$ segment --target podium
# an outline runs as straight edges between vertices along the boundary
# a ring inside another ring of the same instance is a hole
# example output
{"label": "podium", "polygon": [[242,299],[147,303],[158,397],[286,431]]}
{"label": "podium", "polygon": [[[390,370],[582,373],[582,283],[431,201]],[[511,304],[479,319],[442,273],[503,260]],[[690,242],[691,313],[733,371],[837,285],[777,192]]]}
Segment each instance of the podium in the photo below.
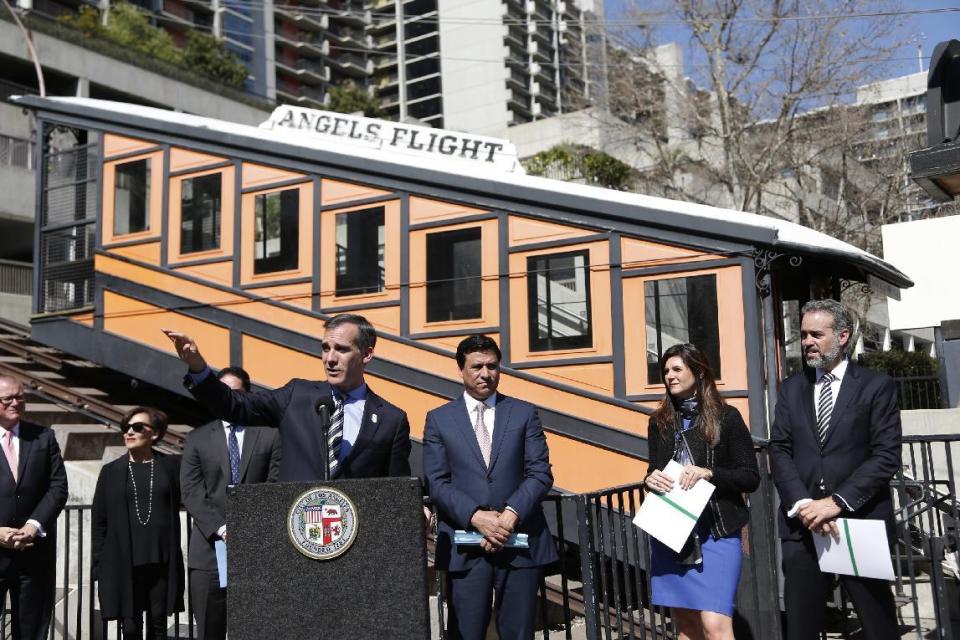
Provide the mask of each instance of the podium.
{"label": "podium", "polygon": [[383,478],[329,481],[317,483],[243,484],[236,486],[227,501],[228,633],[231,640],[316,640],[332,638],[418,640],[429,640],[430,629],[421,484],[417,478]]}

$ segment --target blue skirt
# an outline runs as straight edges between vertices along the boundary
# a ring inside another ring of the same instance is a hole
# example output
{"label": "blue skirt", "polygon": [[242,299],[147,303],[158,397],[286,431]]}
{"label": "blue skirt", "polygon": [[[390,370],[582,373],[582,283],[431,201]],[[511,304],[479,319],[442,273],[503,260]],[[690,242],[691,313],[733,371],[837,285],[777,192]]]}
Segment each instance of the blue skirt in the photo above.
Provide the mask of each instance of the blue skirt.
{"label": "blue skirt", "polygon": [[714,538],[707,527],[699,527],[703,561],[699,566],[682,566],[677,563],[677,554],[671,549],[651,537],[651,570],[652,604],[667,607],[716,612],[731,617],[734,613],[736,592],[739,580],[742,560],[741,536],[739,530],[721,539]]}

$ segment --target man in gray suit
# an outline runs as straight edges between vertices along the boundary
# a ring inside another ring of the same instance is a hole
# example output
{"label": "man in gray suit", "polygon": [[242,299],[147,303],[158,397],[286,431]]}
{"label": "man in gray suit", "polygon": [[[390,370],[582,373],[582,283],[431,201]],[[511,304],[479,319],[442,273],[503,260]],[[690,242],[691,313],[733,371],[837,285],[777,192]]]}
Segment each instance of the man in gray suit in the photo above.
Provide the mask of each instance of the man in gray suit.
{"label": "man in gray suit", "polygon": [[[197,622],[199,640],[223,640],[226,635],[226,590],[219,587],[215,542],[228,539],[226,524],[226,492],[228,486],[243,483],[271,482],[276,480],[280,463],[280,443],[277,429],[230,424],[219,419],[192,431],[187,437],[181,467],[181,488],[183,504],[193,519],[193,529],[189,547],[188,561],[191,600]],[[217,377],[232,390],[250,392],[250,378],[246,371],[238,367],[229,367],[220,371]]]}

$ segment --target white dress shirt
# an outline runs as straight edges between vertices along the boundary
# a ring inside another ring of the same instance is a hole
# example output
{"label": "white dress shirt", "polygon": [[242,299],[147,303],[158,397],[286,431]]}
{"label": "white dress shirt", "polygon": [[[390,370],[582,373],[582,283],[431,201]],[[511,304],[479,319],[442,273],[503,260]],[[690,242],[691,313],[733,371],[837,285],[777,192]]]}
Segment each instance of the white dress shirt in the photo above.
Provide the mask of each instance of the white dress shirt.
{"label": "white dress shirt", "polygon": [[476,425],[477,413],[477,408],[481,403],[487,406],[483,415],[484,424],[492,442],[493,438],[495,419],[496,391],[485,400],[481,401],[474,398],[465,391],[463,395],[469,421],[472,428]]}
{"label": "white dress shirt", "polygon": [[[18,421],[10,430],[13,434],[13,446],[16,456],[18,464],[20,460],[20,441],[19,432],[20,424]],[[25,522],[28,524],[33,524],[38,530],[37,537],[46,537],[46,533],[40,522],[34,519],[29,519]],[[4,440],[7,436],[5,432],[0,428],[0,436],[1,434]],[[0,446],[6,447],[5,443],[0,442]]]}
{"label": "white dress shirt", "polygon": [[[848,367],[849,360],[844,357],[830,372],[834,377],[830,382],[833,401],[835,407],[842,382]],[[816,381],[814,386],[813,403],[814,417],[816,421],[819,403],[820,394],[825,384],[824,375],[828,372],[820,367],[815,370],[815,377]],[[795,502],[791,509],[787,512],[787,517],[795,517],[798,510],[802,505],[813,501],[812,498],[804,498]],[[851,510],[846,500],[838,494],[834,494],[847,506],[847,510]]]}

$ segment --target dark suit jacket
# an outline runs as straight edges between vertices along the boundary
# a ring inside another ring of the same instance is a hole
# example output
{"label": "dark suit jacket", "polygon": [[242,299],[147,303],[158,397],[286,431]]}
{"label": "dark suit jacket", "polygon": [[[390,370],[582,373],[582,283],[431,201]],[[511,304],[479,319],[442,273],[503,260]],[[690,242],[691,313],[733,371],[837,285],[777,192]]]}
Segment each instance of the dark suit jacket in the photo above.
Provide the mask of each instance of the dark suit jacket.
{"label": "dark suit jacket", "polygon": [[814,406],[815,371],[807,368],[784,381],[780,391],[769,447],[774,479],[781,501],[779,528],[781,538],[798,539],[805,529],[797,518],[786,518],[786,512],[801,498],[817,499],[837,493],[845,500],[855,512],[842,512],[841,517],[884,519],[892,527],[893,513],[889,482],[901,464],[901,423],[895,384],[889,376],[855,365],[850,362],[836,398],[823,450],[819,447]]}
{"label": "dark suit jacket", "polygon": [[505,549],[485,559],[515,567],[545,566],[559,558],[540,503],[553,484],[545,436],[535,407],[530,403],[498,394],[497,398],[490,467],[486,467],[462,396],[428,413],[426,419],[423,454],[423,467],[429,494],[438,511],[437,567],[451,571],[465,570],[487,556],[478,546],[457,548],[452,542],[455,529],[471,530],[470,519],[478,508],[488,508],[501,511],[508,505],[518,513],[520,520],[517,531],[529,535],[530,550]]}
{"label": "dark suit jacket", "polygon": [[[196,385],[187,375],[187,387],[198,401],[217,417],[238,424],[253,424],[279,428],[282,452],[278,482],[304,481],[308,482],[322,479],[325,462],[322,458],[322,432],[316,406],[318,400],[331,394],[330,385],[325,382],[294,379],[276,390],[248,393],[235,392],[211,375]],[[358,437],[348,456],[338,468],[335,478],[360,478],[410,475],[409,455],[410,451],[409,424],[405,412],[379,397],[368,387],[365,409]]]}
{"label": "dark suit jacket", "polygon": [[55,557],[57,528],[56,521],[66,502],[68,494],[67,477],[60,450],[53,431],[49,428],[20,420],[19,432],[18,480],[15,484],[5,456],[0,453],[0,526],[22,527],[29,518],[38,521],[46,532],[46,537],[36,539],[34,547],[23,551],[0,548],[0,576],[10,571],[16,559],[27,565],[39,562],[52,563]]}
{"label": "dark suit jacket", "polygon": [[[222,421],[215,420],[191,432],[186,439],[180,471],[180,485],[183,505],[193,519],[193,529],[189,546],[188,564],[189,568],[215,571],[217,567],[214,545],[218,531],[226,522],[226,491],[231,479],[226,433]],[[240,483],[274,482],[278,476],[281,450],[278,433],[275,429],[245,426],[240,461]]]}
{"label": "dark suit jacket", "polygon": [[[99,585],[98,592],[103,620],[134,616],[135,604],[133,600],[133,565],[128,501],[126,491],[128,480],[128,457],[125,452],[121,457],[103,466],[97,481],[92,508],[92,572]],[[153,505],[154,509],[166,508],[170,513],[170,525],[167,535],[169,554],[167,565],[167,589],[165,610],[168,615],[183,611],[184,573],[180,539],[180,506],[179,469],[181,457],[155,452],[155,473],[164,473],[171,488],[169,501],[165,504],[158,502]]]}

